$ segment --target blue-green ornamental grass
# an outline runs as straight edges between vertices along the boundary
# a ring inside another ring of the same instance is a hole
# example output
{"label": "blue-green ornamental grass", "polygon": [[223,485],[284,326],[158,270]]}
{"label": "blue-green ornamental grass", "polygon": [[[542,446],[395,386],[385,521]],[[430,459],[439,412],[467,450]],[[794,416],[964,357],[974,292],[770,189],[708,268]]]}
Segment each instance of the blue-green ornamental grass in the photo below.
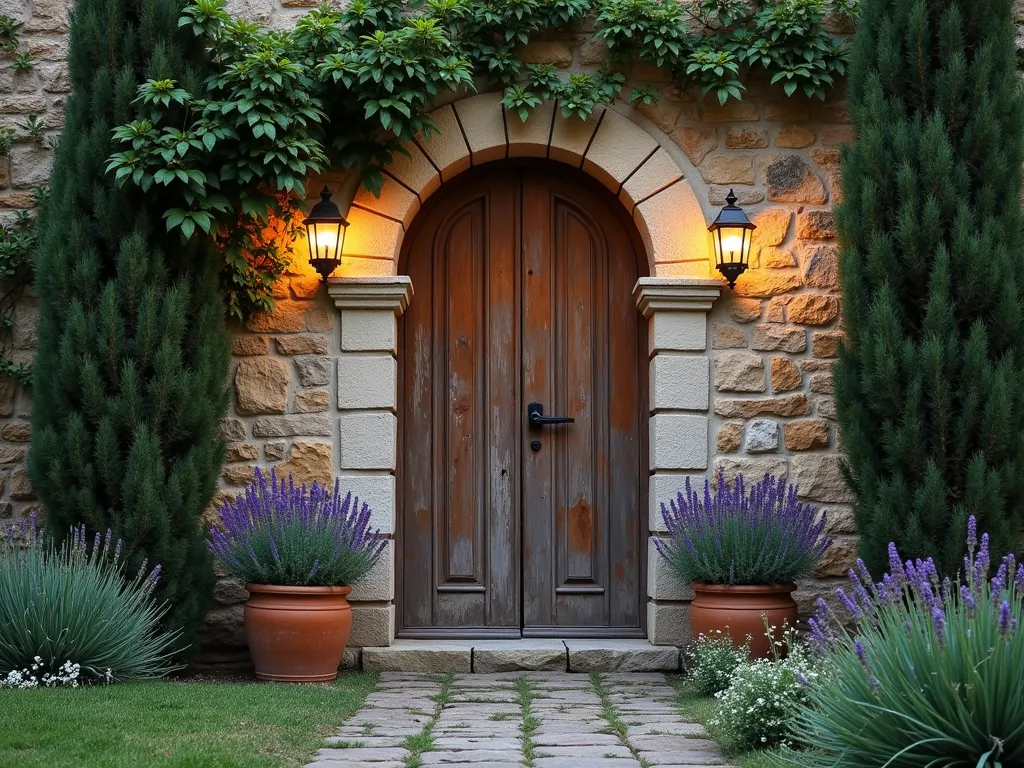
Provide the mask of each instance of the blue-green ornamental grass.
{"label": "blue-green ornamental grass", "polygon": [[688,478],[683,491],[667,505],[662,503],[661,510],[670,538],[655,538],[656,547],[682,582],[718,585],[778,585],[792,582],[809,574],[831,542],[823,533],[826,522],[825,515],[812,506],[798,500],[796,487],[768,474],[747,489],[741,474],[731,488],[720,471],[714,493],[707,479],[702,496],[694,491]]}
{"label": "blue-green ornamental grass", "polygon": [[1024,765],[1024,635],[1021,631],[1024,570],[1011,553],[1004,558],[991,579],[988,535],[977,541],[975,517],[969,519],[967,557],[958,580],[940,579],[932,559],[902,562],[895,546],[890,544],[890,572],[875,584],[861,561],[850,573],[851,588],[836,593],[855,629],[849,633],[824,602],[810,623],[814,638],[835,671],[809,688],[809,705],[801,711],[796,730],[797,739],[824,751],[801,755],[799,765],[856,768],[867,766],[1005,768]]}
{"label": "blue-green ornamental grass", "polygon": [[295,486],[292,477],[278,480],[272,469],[269,479],[256,467],[253,481],[242,495],[225,503],[221,511],[221,527],[211,529],[210,549],[224,568],[241,582],[280,586],[352,586],[367,575],[386,545],[386,538],[370,526],[371,509],[350,493],[343,493],[337,480],[332,493],[314,483],[311,488]]}
{"label": "blue-green ornamental grass", "polygon": [[147,573],[144,565],[133,578],[123,572],[120,542],[113,542],[111,534],[97,534],[90,545],[84,526],[72,530],[70,538],[59,545],[47,540],[33,517],[0,533],[0,681],[18,688],[50,683],[108,682],[162,677],[176,668],[171,657],[180,650],[178,631],[164,632],[159,626],[168,606],[156,604],[151,595],[160,571],[159,564]]}

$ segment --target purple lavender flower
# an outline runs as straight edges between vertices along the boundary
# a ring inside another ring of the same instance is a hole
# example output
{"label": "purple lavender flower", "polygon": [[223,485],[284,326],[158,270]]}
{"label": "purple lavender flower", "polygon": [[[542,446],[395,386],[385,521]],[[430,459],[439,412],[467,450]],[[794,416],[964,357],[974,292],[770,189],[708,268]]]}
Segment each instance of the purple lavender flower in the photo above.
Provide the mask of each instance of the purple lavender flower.
{"label": "purple lavender flower", "polygon": [[945,615],[940,606],[937,604],[932,607],[931,614],[934,629],[940,646],[944,645],[945,641]]}
{"label": "purple lavender flower", "polygon": [[976,602],[969,587],[966,585],[962,585],[960,593],[962,602],[967,609],[970,618],[975,618],[977,611],[977,607]]}
{"label": "purple lavender flower", "polygon": [[1008,638],[1008,634],[1010,627],[1010,601],[1004,600],[1000,608],[999,621],[999,630],[1001,635],[1004,639]]}
{"label": "purple lavender flower", "polygon": [[1014,580],[1015,590],[1019,593],[1024,593],[1024,562],[1018,566]]}
{"label": "purple lavender flower", "polygon": [[977,546],[977,521],[975,516],[971,515],[968,520],[967,541],[969,556],[973,556]]}

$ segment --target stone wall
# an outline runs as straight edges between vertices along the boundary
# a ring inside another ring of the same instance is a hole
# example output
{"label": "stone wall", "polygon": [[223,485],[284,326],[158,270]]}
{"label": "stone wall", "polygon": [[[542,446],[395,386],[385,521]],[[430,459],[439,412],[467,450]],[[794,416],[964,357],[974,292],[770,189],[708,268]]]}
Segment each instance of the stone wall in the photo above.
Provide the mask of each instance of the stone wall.
{"label": "stone wall", "polygon": [[[840,476],[831,369],[841,331],[832,203],[839,199],[839,145],[852,139],[841,92],[825,102],[785,97],[780,89],[752,81],[744,100],[721,106],[692,92],[679,93],[665,73],[637,63],[629,69],[630,83],[660,83],[663,98],[658,105],[635,110],[620,102],[612,107],[654,136],[696,193],[706,222],[711,222],[730,187],[757,225],[751,269],[732,292],[725,288],[708,315],[708,366],[688,366],[706,392],[710,423],[705,468],[681,463],[660,468],[650,516],[652,533],[662,527],[656,505],[686,477],[721,469],[731,478],[741,471],[749,478],[768,471],[785,474],[800,485],[801,495],[827,508],[836,542],[817,575],[801,592],[808,603],[850,566],[856,544],[847,491]],[[236,493],[249,481],[254,466],[275,466],[305,481],[331,481],[340,473],[372,501],[378,489],[393,481],[394,458],[384,456],[364,467],[347,465],[340,454],[344,442],[374,429],[393,429],[396,402],[370,398],[352,412],[351,394],[369,381],[378,392],[394,392],[392,341],[360,350],[345,347],[341,317],[347,316],[344,334],[359,334],[360,311],[340,312],[311,273],[298,265],[276,288],[277,309],[233,329],[232,406],[223,428],[230,442],[221,495]],[[0,11],[25,21],[25,39],[38,61],[35,73],[16,76],[0,62],[0,124],[19,125],[28,113],[41,115],[50,130],[58,131],[67,80],[61,60],[65,52],[66,4],[63,0],[0,0]],[[0,500],[22,511],[33,499],[23,471],[30,402],[9,382],[0,384]],[[7,165],[0,159],[0,213],[28,205],[27,191],[47,178],[51,153],[21,136]],[[521,51],[527,62],[550,62],[564,71],[593,70],[608,53],[591,35],[582,32],[551,35]],[[225,650],[242,648],[240,605],[246,595],[239,586],[222,580],[206,637],[209,661],[226,660]],[[355,645],[388,643],[393,635],[393,581],[375,580],[355,596],[357,613],[365,616],[353,639]],[[314,0],[235,0],[233,9],[272,26],[289,26]],[[33,302],[30,296],[18,312],[16,354],[31,355]],[[352,242],[371,237],[368,210],[355,208]],[[662,562],[650,556],[652,596],[667,588]],[[392,533],[394,509],[383,503],[378,524]],[[359,276],[365,259],[347,260],[339,274]],[[666,591],[666,605],[685,607],[685,593]],[[651,378],[689,375],[667,364]],[[665,410],[685,411],[690,406],[666,402]],[[339,410],[339,388],[346,393],[345,410]]]}

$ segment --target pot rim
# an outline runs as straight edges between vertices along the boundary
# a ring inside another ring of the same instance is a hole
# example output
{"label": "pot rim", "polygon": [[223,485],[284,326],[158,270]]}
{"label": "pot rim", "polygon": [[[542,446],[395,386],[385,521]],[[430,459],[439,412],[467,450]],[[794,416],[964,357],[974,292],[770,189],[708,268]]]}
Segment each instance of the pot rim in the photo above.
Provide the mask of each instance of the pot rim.
{"label": "pot rim", "polygon": [[791,593],[797,589],[797,585],[791,582],[775,585],[720,585],[695,582],[690,587],[696,592],[747,594],[768,594]]}
{"label": "pot rim", "polygon": [[298,586],[272,585],[253,583],[245,583],[245,589],[251,593],[261,594],[298,595],[336,595],[345,596],[351,592],[352,587],[347,585],[339,586]]}

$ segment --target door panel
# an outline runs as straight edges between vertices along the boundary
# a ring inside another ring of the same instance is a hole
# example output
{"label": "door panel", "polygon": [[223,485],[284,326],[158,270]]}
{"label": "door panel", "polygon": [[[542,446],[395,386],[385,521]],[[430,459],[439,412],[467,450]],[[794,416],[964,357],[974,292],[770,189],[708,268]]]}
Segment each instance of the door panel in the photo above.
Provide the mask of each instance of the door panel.
{"label": "door panel", "polygon": [[[645,366],[640,319],[630,294],[638,276],[636,236],[615,199],[572,171],[518,166],[487,166],[452,183],[420,213],[403,249],[403,266],[417,293],[401,323],[401,387],[399,494],[399,634],[403,636],[642,635],[643,522],[646,513]],[[572,416],[573,424],[537,429],[527,424],[526,403],[543,403],[545,414]]]}

